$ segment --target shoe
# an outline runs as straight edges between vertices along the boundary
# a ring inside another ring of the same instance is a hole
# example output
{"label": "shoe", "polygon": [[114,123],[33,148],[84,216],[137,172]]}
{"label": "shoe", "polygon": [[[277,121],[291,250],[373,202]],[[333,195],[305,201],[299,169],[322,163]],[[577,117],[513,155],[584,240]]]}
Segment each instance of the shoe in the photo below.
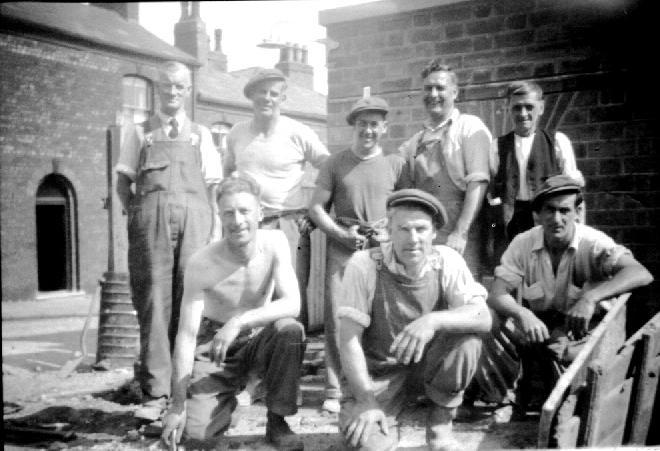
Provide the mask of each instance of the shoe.
{"label": "shoe", "polygon": [[426,434],[426,438],[429,449],[435,451],[457,451],[462,449],[461,445],[453,436],[452,430],[453,428],[453,420],[456,415],[456,408],[447,408],[442,406],[434,405],[429,408],[429,414],[427,419]]}
{"label": "shoe", "polygon": [[300,451],[304,450],[304,445],[302,441],[290,428],[285,419],[281,416],[269,411],[267,413],[266,436],[266,441],[272,444],[279,449],[283,449],[291,451]]}
{"label": "shoe", "polygon": [[152,422],[159,420],[162,416],[167,406],[167,397],[153,398],[149,397],[147,401],[143,402],[141,407],[137,409],[134,413],[134,417],[140,419]]}
{"label": "shoe", "polygon": [[338,399],[334,398],[328,398],[326,399],[325,399],[322,405],[322,410],[325,411],[332,413],[339,413],[340,409],[340,403]]}

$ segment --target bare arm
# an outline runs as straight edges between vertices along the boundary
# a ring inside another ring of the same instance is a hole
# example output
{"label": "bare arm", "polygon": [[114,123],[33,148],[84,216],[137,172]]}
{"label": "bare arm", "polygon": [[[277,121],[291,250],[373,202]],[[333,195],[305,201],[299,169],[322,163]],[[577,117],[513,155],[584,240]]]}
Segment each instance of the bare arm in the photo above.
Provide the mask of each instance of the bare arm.
{"label": "bare arm", "polygon": [[117,173],[116,191],[122,205],[124,212],[128,212],[131,201],[134,195],[131,190],[132,180],[126,175],[122,173]]}
{"label": "bare arm", "polygon": [[487,302],[489,307],[502,316],[513,318],[518,328],[524,333],[526,338],[532,342],[545,342],[550,336],[546,325],[530,310],[517,303],[511,294],[515,288],[498,276],[494,281]]}
{"label": "bare arm", "polygon": [[374,426],[378,425],[384,433],[388,433],[386,417],[382,409],[378,404],[373,389],[372,380],[368,372],[366,361],[360,338],[364,330],[363,326],[348,318],[341,318],[339,326],[339,351],[342,368],[356,402],[356,406],[353,417],[349,420],[343,432],[347,440],[354,446],[364,442],[369,436]]}
{"label": "bare arm", "polygon": [[347,229],[338,225],[326,211],[326,206],[330,202],[332,194],[331,192],[320,187],[316,186],[310,203],[309,210],[310,217],[319,228],[330,237],[348,248],[352,250],[358,249],[366,237],[358,234],[357,230],[357,226]]}
{"label": "bare arm", "polygon": [[602,300],[618,295],[649,284],[653,281],[653,277],[646,268],[642,265],[631,255],[627,254],[622,254],[612,269],[613,277],[598,284],[593,288],[584,292],[581,297],[573,306],[567,314],[567,325],[576,335],[580,336],[586,332],[597,303]]}
{"label": "bare arm", "polygon": [[202,271],[192,261],[186,270],[184,278],[184,290],[180,312],[180,316],[173,358],[172,391],[171,404],[163,420],[163,427],[162,438],[166,444],[170,443],[171,433],[176,429],[176,443],[180,440],[185,425],[186,395],[194,363],[194,353],[196,345],[196,340],[204,307]]}
{"label": "bare arm", "polygon": [[447,245],[453,248],[462,254],[465,248],[466,243],[469,230],[477,214],[481,207],[488,185],[487,181],[472,181],[468,183],[461,213],[456,223],[456,226],[448,238]]}
{"label": "bare arm", "polygon": [[482,303],[468,304],[449,310],[434,311],[426,314],[408,324],[395,338],[390,348],[390,352],[394,353],[398,361],[407,365],[412,361],[416,363],[421,361],[426,346],[434,336],[436,332],[441,332],[462,334],[475,333],[473,334],[485,333],[490,330],[492,321],[487,306],[483,302]]}

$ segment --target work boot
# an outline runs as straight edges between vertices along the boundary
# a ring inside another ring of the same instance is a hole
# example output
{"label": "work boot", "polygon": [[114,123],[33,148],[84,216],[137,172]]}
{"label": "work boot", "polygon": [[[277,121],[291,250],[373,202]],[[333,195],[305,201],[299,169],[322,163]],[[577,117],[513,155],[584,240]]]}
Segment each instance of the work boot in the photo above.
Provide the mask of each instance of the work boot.
{"label": "work boot", "polygon": [[152,422],[159,420],[162,416],[167,406],[167,398],[165,397],[153,398],[155,397],[147,397],[140,407],[134,412],[134,417],[140,419]]}
{"label": "work boot", "polygon": [[301,451],[305,449],[302,441],[290,428],[284,417],[269,411],[267,413],[266,436],[266,441],[272,444],[279,449],[291,451]]}
{"label": "work boot", "polygon": [[426,433],[426,438],[429,449],[433,451],[457,451],[462,449],[458,441],[454,439],[452,431],[453,427],[452,421],[456,415],[456,408],[450,408],[434,405],[429,408],[429,412],[427,420]]}

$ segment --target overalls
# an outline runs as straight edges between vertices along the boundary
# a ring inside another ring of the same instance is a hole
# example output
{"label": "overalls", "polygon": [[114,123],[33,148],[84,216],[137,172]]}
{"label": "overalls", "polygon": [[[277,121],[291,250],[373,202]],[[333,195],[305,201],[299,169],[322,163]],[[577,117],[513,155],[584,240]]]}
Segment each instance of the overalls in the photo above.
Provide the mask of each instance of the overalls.
{"label": "overalls", "polygon": [[[383,263],[381,250],[376,248],[369,251],[377,263],[378,275],[372,308],[370,326],[363,331],[362,344],[376,400],[390,422],[400,413],[408,400],[419,394],[424,394],[437,405],[450,408],[457,407],[462,403],[463,392],[475,373],[481,352],[481,340],[476,334],[459,334],[437,333],[428,344],[420,363],[400,364],[389,349],[396,336],[411,322],[428,313],[447,309],[440,284],[442,269],[437,267],[427,271],[421,279],[413,280],[404,275],[392,273]],[[342,431],[347,425],[356,403],[344,378],[342,389],[344,395],[339,420]],[[371,434],[365,449],[381,450],[390,448],[390,443],[396,434],[385,435],[378,429]]]}
{"label": "overalls", "polygon": [[[420,135],[412,165],[414,169],[411,175],[414,187],[431,193],[440,201],[445,208],[448,220],[438,232],[433,244],[446,244],[449,234],[455,229],[456,223],[462,211],[465,197],[465,192],[455,185],[448,172],[446,160],[443,154],[443,146],[449,138],[447,134],[450,125],[446,125],[444,132],[444,139],[423,143],[424,133]],[[480,280],[481,275],[480,240],[480,228],[477,214],[469,230],[465,250],[463,255],[470,270],[476,280]]]}
{"label": "overalls", "polygon": [[144,145],[140,152],[136,181],[136,192],[130,207],[128,222],[129,254],[128,258],[133,305],[137,311],[140,328],[140,359],[137,377],[145,394],[154,397],[170,396],[172,353],[178,325],[185,267],[191,255],[207,243],[210,237],[212,222],[212,213],[202,172],[199,142],[201,135],[197,127],[188,120],[183,125],[178,136],[173,139],[165,135],[158,117],[154,117],[144,124]]}

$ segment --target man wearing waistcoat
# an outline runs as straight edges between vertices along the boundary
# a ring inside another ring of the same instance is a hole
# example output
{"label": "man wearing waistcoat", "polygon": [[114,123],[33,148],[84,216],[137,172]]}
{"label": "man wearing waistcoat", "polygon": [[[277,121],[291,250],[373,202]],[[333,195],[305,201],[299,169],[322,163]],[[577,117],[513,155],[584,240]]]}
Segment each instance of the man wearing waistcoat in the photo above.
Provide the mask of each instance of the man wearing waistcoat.
{"label": "man wearing waistcoat", "polygon": [[553,132],[537,128],[545,106],[541,87],[533,81],[517,81],[510,84],[507,89],[507,107],[514,129],[493,141],[491,152],[491,172],[494,177],[490,193],[491,205],[502,205],[502,223],[505,227],[507,244],[518,234],[535,226],[531,206],[531,199],[535,191],[550,175],[565,174],[581,181],[583,174],[577,169],[575,157],[570,140],[561,132]]}
{"label": "man wearing waistcoat", "polygon": [[424,68],[421,74],[423,81],[423,100],[428,116],[422,129],[401,145],[399,151],[410,164],[412,185],[430,193],[442,202],[447,211],[448,221],[437,233],[436,244],[445,244],[463,255],[475,278],[480,279],[482,271],[481,251],[482,241],[479,215],[490,178],[489,169],[489,152],[492,136],[482,120],[476,116],[460,112],[455,103],[459,91],[456,73],[448,66],[435,59]]}
{"label": "man wearing waistcoat", "polygon": [[348,444],[355,449],[380,451],[397,449],[398,434],[393,422],[409,400],[423,394],[431,401],[426,428],[427,443],[432,450],[461,449],[452,434],[452,422],[458,406],[462,403],[464,391],[476,371],[481,351],[481,340],[478,336],[491,328],[491,318],[485,302],[486,290],[474,280],[462,256],[448,246],[432,244],[437,230],[446,222],[447,216],[441,203],[429,193],[416,189],[403,189],[393,193],[386,199],[389,241],[381,243],[380,247],[354,252],[345,269],[338,309],[340,358],[343,371],[341,411],[339,417],[340,428]]}
{"label": "man wearing waistcoat", "polygon": [[166,62],[160,67],[157,88],[160,100],[160,111],[146,122],[129,128],[125,134],[116,168],[117,177],[117,193],[128,216],[129,266],[131,293],[140,328],[140,357],[136,375],[143,393],[143,406],[135,412],[136,417],[148,420],[157,420],[162,413],[170,394],[172,363],[171,355],[177,330],[185,267],[191,255],[209,241],[214,223],[213,193],[222,176],[221,163],[208,129],[191,121],[187,116],[184,107],[191,90],[191,78],[189,68],[178,62]]}

